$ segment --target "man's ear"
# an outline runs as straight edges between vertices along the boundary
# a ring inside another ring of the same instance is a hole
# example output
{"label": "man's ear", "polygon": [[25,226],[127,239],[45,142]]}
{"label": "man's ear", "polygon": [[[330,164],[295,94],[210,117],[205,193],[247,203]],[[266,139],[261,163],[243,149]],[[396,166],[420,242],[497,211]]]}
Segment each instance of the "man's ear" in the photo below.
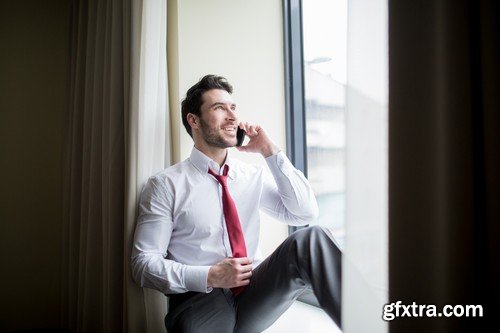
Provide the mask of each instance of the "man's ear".
{"label": "man's ear", "polygon": [[199,117],[191,113],[188,113],[187,116],[187,120],[192,129],[198,129],[199,127]]}

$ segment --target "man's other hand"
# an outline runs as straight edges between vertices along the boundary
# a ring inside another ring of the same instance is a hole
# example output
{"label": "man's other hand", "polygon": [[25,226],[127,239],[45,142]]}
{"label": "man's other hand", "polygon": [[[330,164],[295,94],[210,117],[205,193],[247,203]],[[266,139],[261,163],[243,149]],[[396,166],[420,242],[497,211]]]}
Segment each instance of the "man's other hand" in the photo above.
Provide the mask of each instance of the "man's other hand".
{"label": "man's other hand", "polygon": [[252,275],[252,269],[251,260],[245,257],[243,258],[227,258],[212,266],[209,270],[207,281],[208,286],[214,288],[231,288],[248,285],[250,283],[250,279]]}
{"label": "man's other hand", "polygon": [[236,148],[240,151],[258,153],[262,154],[265,158],[275,154],[279,152],[279,148],[271,141],[263,129],[258,125],[252,125],[245,122],[239,122],[239,128],[244,130],[246,134],[249,138],[249,142],[246,145]]}

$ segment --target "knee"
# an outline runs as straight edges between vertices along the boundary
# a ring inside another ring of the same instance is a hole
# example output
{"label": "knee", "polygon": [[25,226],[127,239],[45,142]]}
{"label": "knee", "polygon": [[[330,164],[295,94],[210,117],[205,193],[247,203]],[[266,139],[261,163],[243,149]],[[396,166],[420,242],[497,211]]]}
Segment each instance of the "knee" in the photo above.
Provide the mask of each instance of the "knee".
{"label": "knee", "polygon": [[330,238],[329,231],[325,229],[326,228],[320,226],[314,225],[315,226],[310,226],[299,230],[292,234],[292,236],[296,241],[301,242],[314,242],[319,239],[326,237]]}
{"label": "knee", "polygon": [[303,253],[309,251],[313,251],[319,249],[326,249],[335,248],[335,251],[339,251],[338,245],[336,243],[331,232],[327,228],[320,226],[315,225],[301,229],[290,236],[293,237],[293,243],[299,252]]}
{"label": "knee", "polygon": [[317,234],[322,235],[327,233],[328,232],[326,228],[325,228],[321,226],[315,225],[314,226],[310,226],[305,229],[308,229],[309,233]]}

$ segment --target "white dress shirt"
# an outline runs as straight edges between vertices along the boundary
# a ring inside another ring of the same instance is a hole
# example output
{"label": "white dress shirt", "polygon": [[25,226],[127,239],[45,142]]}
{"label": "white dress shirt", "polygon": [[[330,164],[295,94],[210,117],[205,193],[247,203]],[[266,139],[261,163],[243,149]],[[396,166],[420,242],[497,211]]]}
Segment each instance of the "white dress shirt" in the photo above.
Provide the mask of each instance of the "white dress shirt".
{"label": "white dress shirt", "polygon": [[[190,157],[184,161],[168,168],[150,178],[142,191],[139,206],[139,211],[131,260],[133,277],[141,286],[155,289],[165,293],[181,293],[189,291],[210,292],[211,288],[206,287],[209,267],[232,255],[222,208],[222,189],[217,180],[207,172],[209,167],[216,173],[221,174],[223,168],[194,147]],[[258,249],[260,222],[259,209],[266,213],[291,225],[303,225],[318,217],[318,207],[312,190],[307,180],[299,170],[295,169],[284,153],[280,152],[265,159],[270,171],[260,166],[250,165],[228,156],[225,162],[229,167],[228,180],[229,191],[236,205],[247,248],[247,256],[254,261],[254,267],[262,261]]]}

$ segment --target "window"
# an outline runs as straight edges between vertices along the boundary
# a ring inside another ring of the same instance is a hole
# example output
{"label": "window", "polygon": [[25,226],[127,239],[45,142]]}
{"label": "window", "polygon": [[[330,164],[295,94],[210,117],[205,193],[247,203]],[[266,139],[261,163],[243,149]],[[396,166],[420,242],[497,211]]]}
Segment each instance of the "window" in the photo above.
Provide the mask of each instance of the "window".
{"label": "window", "polygon": [[[346,178],[345,156],[346,140],[346,123],[345,106],[347,19],[347,0],[317,0],[315,1],[286,1],[288,12],[286,31],[288,38],[287,50],[288,54],[288,82],[290,82],[288,112],[290,118],[288,134],[291,138],[288,143],[292,157],[297,167],[302,169],[307,176],[316,195],[321,215],[314,223],[329,228],[342,249],[344,236],[346,196],[345,190]],[[304,130],[298,134],[295,127],[302,123]]]}

